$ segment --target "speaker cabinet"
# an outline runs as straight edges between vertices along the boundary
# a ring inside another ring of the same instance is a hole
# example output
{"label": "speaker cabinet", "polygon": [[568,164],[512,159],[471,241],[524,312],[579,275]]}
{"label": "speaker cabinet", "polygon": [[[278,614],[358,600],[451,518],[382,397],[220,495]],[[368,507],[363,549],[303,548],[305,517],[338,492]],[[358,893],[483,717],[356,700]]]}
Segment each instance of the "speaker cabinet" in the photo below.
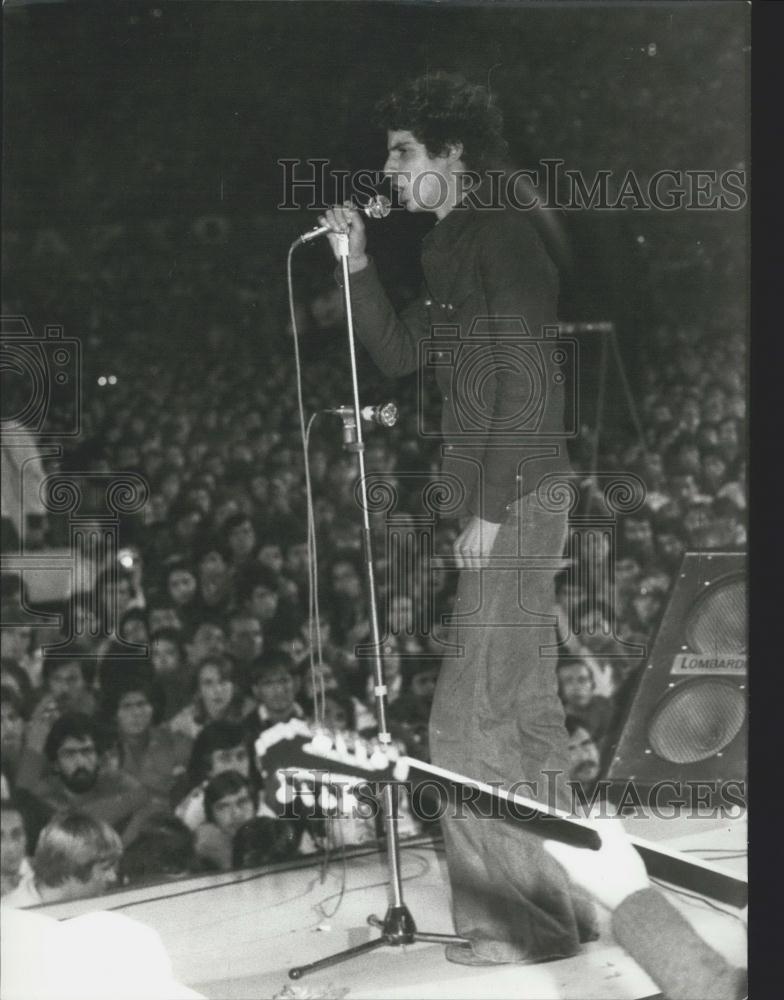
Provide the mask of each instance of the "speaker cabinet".
{"label": "speaker cabinet", "polygon": [[742,553],[687,553],[610,761],[607,777],[614,783],[630,780],[643,787],[664,780],[684,782],[746,780],[747,660],[746,556]]}

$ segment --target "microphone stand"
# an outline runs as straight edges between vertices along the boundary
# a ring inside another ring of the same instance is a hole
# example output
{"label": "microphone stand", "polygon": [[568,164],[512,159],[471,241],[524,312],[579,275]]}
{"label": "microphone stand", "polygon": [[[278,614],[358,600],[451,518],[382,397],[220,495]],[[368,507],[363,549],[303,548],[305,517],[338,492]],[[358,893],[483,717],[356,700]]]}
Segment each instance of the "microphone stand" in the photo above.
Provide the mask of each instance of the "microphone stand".
{"label": "microphone stand", "polygon": [[[390,746],[392,739],[387,724],[389,704],[382,659],[372,551],[372,540],[366,490],[364,448],[357,371],[348,261],[349,240],[346,234],[338,234],[338,246],[342,271],[352,383],[354,415],[352,428],[349,420],[344,421],[344,449],[356,454],[359,473],[359,488],[362,511],[362,533],[365,575],[369,604],[373,656],[374,692],[379,731],[378,740],[385,746]],[[383,920],[374,915],[368,916],[368,923],[382,930],[379,937],[324,958],[289,970],[289,977],[296,980],[309,973],[326,968],[385,946],[397,947],[418,942],[443,943],[467,943],[465,939],[451,934],[429,933],[418,931],[414,920],[403,899],[397,807],[397,788],[391,783],[384,783],[382,802],[390,892],[390,902]]]}

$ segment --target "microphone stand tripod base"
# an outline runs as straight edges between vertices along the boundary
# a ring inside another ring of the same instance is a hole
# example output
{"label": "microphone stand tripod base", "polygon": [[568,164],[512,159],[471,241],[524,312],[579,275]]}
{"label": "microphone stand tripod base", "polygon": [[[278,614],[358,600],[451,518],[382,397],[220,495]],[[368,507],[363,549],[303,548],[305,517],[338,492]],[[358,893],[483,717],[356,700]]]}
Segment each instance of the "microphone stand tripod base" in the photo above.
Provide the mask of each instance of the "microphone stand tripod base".
{"label": "microphone stand tripod base", "polygon": [[382,932],[379,937],[309,964],[290,969],[289,974],[290,979],[299,979],[304,975],[342,962],[385,946],[398,947],[419,942],[451,944],[452,943],[467,944],[468,940],[455,935],[419,932],[407,907],[403,905],[390,905],[383,921],[375,915],[370,915],[367,919],[369,924],[379,928]]}

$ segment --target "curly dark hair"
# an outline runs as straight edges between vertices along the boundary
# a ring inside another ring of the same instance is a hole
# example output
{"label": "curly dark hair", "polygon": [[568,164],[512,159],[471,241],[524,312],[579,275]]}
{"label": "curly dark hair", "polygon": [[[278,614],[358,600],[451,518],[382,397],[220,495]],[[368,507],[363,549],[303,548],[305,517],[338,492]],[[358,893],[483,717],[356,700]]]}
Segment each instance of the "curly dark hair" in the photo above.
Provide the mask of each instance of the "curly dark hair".
{"label": "curly dark hair", "polygon": [[476,170],[504,165],[508,146],[503,136],[503,115],[494,103],[490,91],[483,86],[470,83],[460,76],[439,71],[423,75],[408,82],[401,90],[382,99],[376,106],[376,120],[379,127],[389,130],[408,130],[424,144],[431,158],[443,154],[448,146],[460,143],[463,147],[462,159],[467,169]]}

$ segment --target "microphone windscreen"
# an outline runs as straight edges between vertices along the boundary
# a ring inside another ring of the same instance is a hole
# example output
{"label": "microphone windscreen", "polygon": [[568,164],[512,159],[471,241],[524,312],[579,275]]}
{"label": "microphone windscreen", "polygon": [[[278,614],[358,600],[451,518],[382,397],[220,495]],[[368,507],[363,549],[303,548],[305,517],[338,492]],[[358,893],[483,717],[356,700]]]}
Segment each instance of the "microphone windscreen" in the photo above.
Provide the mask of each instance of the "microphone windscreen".
{"label": "microphone windscreen", "polygon": [[375,195],[364,208],[364,211],[367,216],[376,219],[382,219],[387,217],[391,211],[391,203],[390,199],[383,195]]}

